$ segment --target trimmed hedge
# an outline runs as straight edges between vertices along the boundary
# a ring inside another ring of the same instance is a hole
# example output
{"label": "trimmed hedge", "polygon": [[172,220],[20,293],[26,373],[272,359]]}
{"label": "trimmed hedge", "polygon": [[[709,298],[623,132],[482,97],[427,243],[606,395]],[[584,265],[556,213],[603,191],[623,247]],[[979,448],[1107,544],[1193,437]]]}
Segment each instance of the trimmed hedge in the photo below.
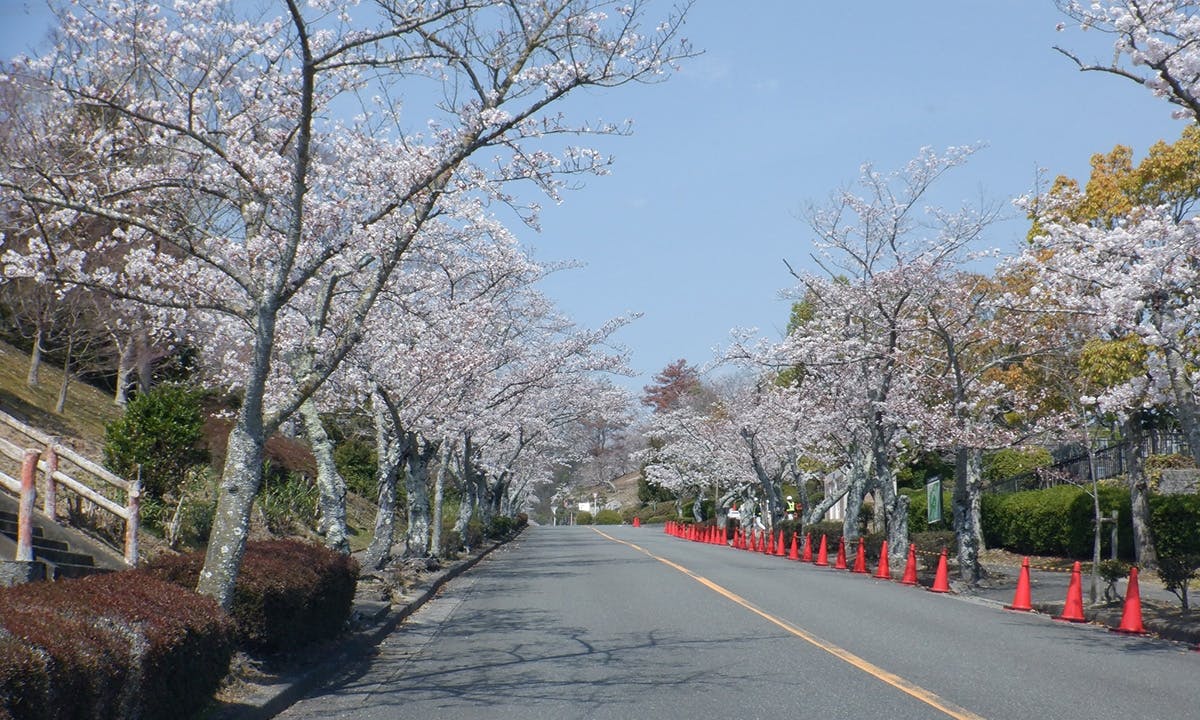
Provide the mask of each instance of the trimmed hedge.
{"label": "trimmed hedge", "polygon": [[212,599],[133,571],[49,583],[32,583],[0,591],[0,717],[10,716],[16,720],[85,717],[164,719],[181,717],[181,709],[204,707],[225,677],[233,650],[234,627]]}
{"label": "trimmed hedge", "polygon": [[[289,651],[336,636],[342,630],[350,614],[359,568],[354,559],[323,547],[291,540],[248,542],[234,593],[232,613],[240,646],[252,652],[267,654]],[[204,560],[202,551],[183,555],[159,558],[137,572],[190,588],[196,586]]]}
{"label": "trimmed hedge", "polygon": [[604,509],[599,511],[595,516],[594,520],[594,524],[599,525],[618,525],[622,523],[623,519],[620,513],[615,510]]}
{"label": "trimmed hedge", "polygon": [[[1080,559],[1091,557],[1093,541],[1093,500],[1083,487],[1064,485],[1050,488],[999,495],[984,495],[981,508],[985,541],[988,547],[1001,547],[1017,553],[1061,556]],[[1129,520],[1131,514],[1129,493],[1125,488],[1112,485],[1103,485],[1099,487],[1101,513],[1108,514],[1115,509],[1123,520],[1120,524],[1118,541],[1120,557],[1131,559],[1133,550],[1132,532]],[[1106,557],[1110,552],[1110,533],[1106,528],[1102,533],[1102,552]]]}

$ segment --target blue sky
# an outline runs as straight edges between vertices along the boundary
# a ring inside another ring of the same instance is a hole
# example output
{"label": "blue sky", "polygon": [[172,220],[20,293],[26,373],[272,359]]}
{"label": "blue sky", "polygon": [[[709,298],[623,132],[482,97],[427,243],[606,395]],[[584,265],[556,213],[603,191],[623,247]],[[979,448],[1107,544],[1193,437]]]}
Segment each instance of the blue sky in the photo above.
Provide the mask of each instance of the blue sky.
{"label": "blue sky", "polygon": [[[606,139],[597,146],[617,157],[612,175],[593,179],[544,212],[541,234],[520,228],[523,239],[545,260],[577,259],[586,265],[547,281],[545,289],[576,321],[592,327],[629,310],[645,314],[617,337],[631,352],[631,364],[642,376],[619,382],[637,392],[655,372],[678,357],[703,366],[734,327],[757,327],[765,336],[778,337],[787,320],[789,303],[778,298],[790,279],[782,259],[806,268],[810,236],[801,212],[855,179],[863,161],[885,171],[900,167],[923,147],[986,143],[970,164],[946,177],[941,198],[946,205],[985,197],[998,203],[1031,190],[1038,168],[1086,179],[1090,155],[1125,143],[1140,157],[1157,139],[1176,140],[1183,128],[1169,104],[1128,81],[1097,73],[1081,73],[1051,46],[1059,44],[1077,51],[1087,60],[1106,62],[1113,56],[1108,36],[1055,27],[1063,18],[1050,0],[920,0],[916,2],[812,2],[805,0],[697,0],[684,33],[705,53],[664,84],[623,88],[574,100],[571,109],[588,117],[634,121],[634,136]],[[12,56],[41,34],[44,14],[25,12],[34,0],[0,0],[0,55]],[[989,244],[1010,249],[1026,231],[1025,222],[1016,218],[994,227]]]}

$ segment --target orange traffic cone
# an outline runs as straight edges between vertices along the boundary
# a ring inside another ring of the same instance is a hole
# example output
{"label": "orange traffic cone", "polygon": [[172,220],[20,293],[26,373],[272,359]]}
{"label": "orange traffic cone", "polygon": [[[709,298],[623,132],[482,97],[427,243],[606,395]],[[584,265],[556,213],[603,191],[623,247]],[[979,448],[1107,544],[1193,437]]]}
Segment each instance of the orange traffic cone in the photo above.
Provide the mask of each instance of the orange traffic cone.
{"label": "orange traffic cone", "polygon": [[793,532],[792,542],[788,558],[792,560],[798,561],[800,557],[798,550],[798,533]]}
{"label": "orange traffic cone", "polygon": [[868,572],[866,567],[865,542],[861,537],[858,542],[855,562],[852,571],[854,573],[861,574],[865,574]]}
{"label": "orange traffic cone", "polygon": [[1130,571],[1122,617],[1119,627],[1113,629],[1114,632],[1129,634],[1146,634],[1143,623],[1138,582],[1138,569],[1135,565]]}
{"label": "orange traffic cone", "polygon": [[844,537],[839,537],[839,544],[834,569],[844,570],[848,569],[845,547],[845,541]]}
{"label": "orange traffic cone", "polygon": [[918,585],[918,581],[916,563],[916,555],[915,544],[910,544],[906,565],[901,583],[905,585],[909,585],[914,586]]}
{"label": "orange traffic cone", "polygon": [[1030,611],[1033,609],[1031,603],[1030,572],[1029,558],[1025,557],[1022,564],[1017,585],[1012,605],[1004,606],[1008,609],[1018,611]]}
{"label": "orange traffic cone", "polygon": [[769,532],[764,532],[764,538],[762,546],[762,552],[767,555],[774,554],[774,534]]}
{"label": "orange traffic cone", "polygon": [[818,566],[825,567],[829,567],[826,536],[823,534],[821,538],[816,562],[814,564]]}
{"label": "orange traffic cone", "polygon": [[786,557],[786,538],[783,530],[781,529],[778,534],[778,538],[775,555],[779,557]]}
{"label": "orange traffic cone", "polygon": [[948,593],[950,590],[948,579],[948,568],[947,549],[943,548],[940,556],[934,583],[929,591],[940,593]]}
{"label": "orange traffic cone", "polygon": [[1071,622],[1087,622],[1083,612],[1081,572],[1080,564],[1077,560],[1073,566],[1063,613],[1053,619]]}
{"label": "orange traffic cone", "polygon": [[811,539],[811,533],[806,533],[803,549],[801,557],[801,561],[811,563],[813,560],[813,553]]}
{"label": "orange traffic cone", "polygon": [[634,528],[639,527],[640,527],[641,523],[640,524],[640,519],[638,516],[634,516],[632,524]]}
{"label": "orange traffic cone", "polygon": [[891,580],[890,568],[889,564],[887,540],[884,540],[881,545],[880,558],[877,571],[873,577],[880,579]]}

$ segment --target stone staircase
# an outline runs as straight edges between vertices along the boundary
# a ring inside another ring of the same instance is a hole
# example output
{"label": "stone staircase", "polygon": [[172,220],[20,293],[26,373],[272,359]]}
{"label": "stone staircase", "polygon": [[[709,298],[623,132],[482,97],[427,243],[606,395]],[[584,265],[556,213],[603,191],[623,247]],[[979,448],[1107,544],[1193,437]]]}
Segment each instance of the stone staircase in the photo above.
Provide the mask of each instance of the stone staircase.
{"label": "stone staircase", "polygon": [[[51,522],[39,512],[34,512],[33,547],[34,562],[42,567],[34,570],[34,575],[48,579],[73,578],[97,573],[110,572],[127,567],[117,552],[77,531]],[[0,559],[9,560],[15,557],[17,530],[17,500],[7,493],[0,491]]]}

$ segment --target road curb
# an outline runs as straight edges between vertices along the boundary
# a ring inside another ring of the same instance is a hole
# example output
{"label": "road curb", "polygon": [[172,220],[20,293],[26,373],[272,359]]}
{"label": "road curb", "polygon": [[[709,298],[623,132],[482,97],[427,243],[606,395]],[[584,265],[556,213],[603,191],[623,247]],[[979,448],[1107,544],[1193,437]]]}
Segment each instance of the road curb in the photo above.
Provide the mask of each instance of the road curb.
{"label": "road curb", "polygon": [[422,582],[416,593],[402,604],[393,605],[380,602],[361,601],[356,598],[353,613],[366,620],[365,626],[356,629],[335,640],[337,648],[331,656],[307,669],[282,675],[277,680],[262,684],[242,698],[240,702],[219,707],[215,711],[202,714],[203,720],[267,720],[279,714],[331,677],[349,661],[375,647],[404,621],[436,595],[444,585],[473,567],[497,549],[520,536],[518,532],[514,537],[496,542],[434,574]]}

